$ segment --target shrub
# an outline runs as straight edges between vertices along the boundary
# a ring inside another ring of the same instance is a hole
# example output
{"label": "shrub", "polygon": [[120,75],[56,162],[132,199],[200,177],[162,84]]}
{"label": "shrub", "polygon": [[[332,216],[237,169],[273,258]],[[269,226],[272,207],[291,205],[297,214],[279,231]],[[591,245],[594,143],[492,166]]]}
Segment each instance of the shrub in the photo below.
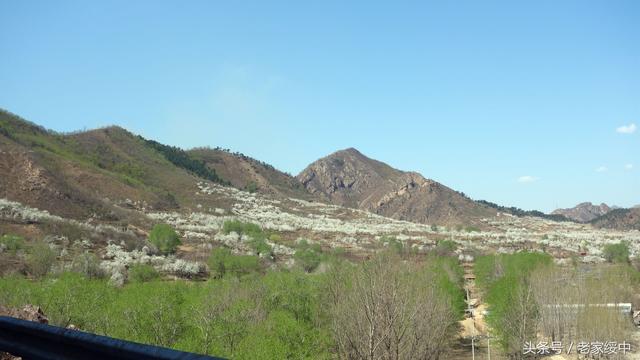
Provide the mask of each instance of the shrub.
{"label": "shrub", "polygon": [[161,270],[182,277],[189,278],[193,278],[205,272],[204,266],[197,262],[193,262],[182,259],[176,259],[173,261],[167,262],[162,266]]}
{"label": "shrub", "polygon": [[259,225],[252,223],[247,222],[247,223],[237,220],[229,220],[224,222],[222,230],[224,234],[228,234],[231,232],[235,232],[241,235],[246,235],[254,239],[263,239],[266,237]]}
{"label": "shrub", "polygon": [[322,260],[322,255],[319,249],[310,247],[296,251],[295,255],[293,256],[303,269],[307,272],[311,272],[316,269]]}
{"label": "shrub", "polygon": [[227,261],[226,266],[228,272],[233,275],[238,276],[244,275],[260,271],[260,261],[258,257],[249,255],[232,255]]}
{"label": "shrub", "polygon": [[260,271],[260,261],[258,257],[249,255],[233,255],[230,250],[226,248],[221,247],[213,250],[208,262],[211,274],[214,278],[221,278],[227,275],[240,276]]}
{"label": "shrub", "polygon": [[272,242],[277,243],[282,241],[282,237],[278,234],[270,234],[269,236],[269,240]]}
{"label": "shrub", "polygon": [[386,245],[389,249],[400,255],[404,253],[404,246],[402,242],[398,241],[396,237],[390,236],[384,236],[381,238],[381,242]]}
{"label": "shrub", "polygon": [[629,245],[625,242],[621,242],[616,244],[606,244],[603,249],[603,254],[605,258],[608,262],[619,263],[625,263],[629,262]]}
{"label": "shrub", "polygon": [[179,236],[171,226],[167,224],[156,224],[153,228],[149,235],[149,240],[152,244],[156,246],[161,253],[166,254],[174,253],[177,248],[181,243]]}
{"label": "shrub", "polygon": [[72,270],[83,275],[89,279],[97,279],[105,277],[105,273],[101,267],[98,259],[95,254],[87,252],[77,256],[73,259],[72,266]]}
{"label": "shrub", "polygon": [[255,193],[258,189],[258,187],[256,183],[254,182],[250,182],[245,186],[245,190],[250,193]]}
{"label": "shrub", "polygon": [[4,234],[0,239],[0,250],[4,249],[15,254],[18,250],[22,250],[24,247],[24,239],[18,235],[8,234]]}
{"label": "shrub", "polygon": [[257,224],[247,222],[247,223],[237,220],[229,220],[224,222],[222,230],[224,234],[228,234],[232,232],[236,232],[240,235],[247,235],[250,239],[249,244],[258,255],[271,255],[272,249],[270,245],[266,243],[267,236]]}
{"label": "shrub", "polygon": [[258,255],[264,255],[271,256],[272,254],[272,248],[269,244],[268,245],[264,239],[254,239],[250,241],[250,245]]}
{"label": "shrub", "polygon": [[38,242],[32,246],[27,257],[27,267],[32,276],[38,277],[42,277],[46,275],[51,269],[56,259],[56,255],[54,251],[49,246],[49,245],[43,242]]}
{"label": "shrub", "polygon": [[128,277],[129,281],[134,282],[147,282],[158,279],[160,275],[153,266],[146,264],[134,264],[128,271]]}
{"label": "shrub", "polygon": [[457,245],[454,241],[450,240],[438,240],[436,246],[434,250],[434,253],[439,256],[450,256],[453,254],[457,247]]}

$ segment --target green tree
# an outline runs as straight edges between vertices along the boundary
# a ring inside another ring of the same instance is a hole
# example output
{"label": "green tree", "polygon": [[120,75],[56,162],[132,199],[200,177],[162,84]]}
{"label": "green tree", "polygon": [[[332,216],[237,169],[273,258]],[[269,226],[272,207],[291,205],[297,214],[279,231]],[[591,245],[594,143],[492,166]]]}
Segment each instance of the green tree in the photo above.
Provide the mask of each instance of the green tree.
{"label": "green tree", "polygon": [[453,255],[458,245],[454,242],[455,241],[442,239],[443,240],[438,240],[435,248],[434,249],[434,253],[439,256],[449,256]]}
{"label": "green tree", "polygon": [[628,244],[625,242],[621,242],[616,244],[606,244],[603,249],[603,254],[605,258],[608,262],[617,263],[629,263],[629,255],[630,253]]}
{"label": "green tree", "polygon": [[294,257],[297,263],[307,272],[312,272],[318,267],[322,260],[321,246],[318,244],[309,245],[306,240],[302,240],[298,245],[298,249],[295,253]]}
{"label": "green tree", "polygon": [[32,246],[27,257],[27,267],[29,271],[33,276],[37,277],[41,277],[46,275],[51,269],[55,261],[57,256],[53,249],[51,249],[49,245],[44,242],[38,242]]}
{"label": "green tree", "polygon": [[174,253],[181,242],[180,238],[174,229],[170,225],[166,224],[156,224],[153,228],[149,235],[149,240],[161,253],[166,254]]}
{"label": "green tree", "polygon": [[214,278],[221,278],[228,274],[235,276],[241,276],[260,271],[261,267],[260,260],[257,256],[245,255],[233,255],[230,250],[224,247],[220,247],[213,250],[209,258],[208,263],[211,274]]}

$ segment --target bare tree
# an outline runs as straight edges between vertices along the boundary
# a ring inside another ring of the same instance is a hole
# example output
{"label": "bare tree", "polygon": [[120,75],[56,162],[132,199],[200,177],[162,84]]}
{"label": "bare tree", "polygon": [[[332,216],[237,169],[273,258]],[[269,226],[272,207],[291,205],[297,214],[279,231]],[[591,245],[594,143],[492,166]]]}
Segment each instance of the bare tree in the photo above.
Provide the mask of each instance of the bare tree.
{"label": "bare tree", "polygon": [[332,306],[333,331],[340,357],[348,359],[438,359],[448,345],[448,340],[456,328],[456,318],[447,295],[438,288],[433,274],[423,271],[413,271],[409,265],[403,263],[397,255],[386,253],[376,257],[350,272],[342,287],[342,293],[333,297],[335,301]]}
{"label": "bare tree", "polygon": [[576,304],[580,301],[575,285],[577,281],[576,275],[574,269],[564,269],[549,265],[537,269],[531,274],[530,279],[531,285],[534,291],[535,300],[538,307],[539,332],[549,341],[563,341],[571,337],[573,333],[572,329],[575,322],[575,309],[572,304]]}
{"label": "bare tree", "polygon": [[198,320],[195,324],[200,334],[202,353],[209,354],[215,351],[212,348],[214,344],[222,344],[226,353],[231,354],[235,352],[240,341],[246,334],[249,325],[261,322],[266,316],[266,312],[262,303],[264,296],[264,289],[259,286],[248,287],[242,284],[235,278],[227,283],[221,284],[219,288],[213,289],[194,310]]}
{"label": "bare tree", "polygon": [[538,308],[534,294],[534,288],[529,280],[525,278],[516,279],[513,290],[507,293],[508,297],[501,308],[499,316],[494,316],[493,327],[501,333],[500,340],[507,355],[512,358],[519,359],[523,358],[523,345],[528,342],[535,342],[536,336],[536,330],[538,326]]}
{"label": "bare tree", "polygon": [[554,266],[539,268],[531,274],[530,280],[534,290],[536,303],[539,310],[539,336],[549,341],[561,341],[565,343],[594,342],[620,342],[629,340],[632,328],[629,314],[625,314],[619,304],[631,302],[634,291],[632,275],[629,267],[600,265],[596,267],[582,268],[562,268]]}

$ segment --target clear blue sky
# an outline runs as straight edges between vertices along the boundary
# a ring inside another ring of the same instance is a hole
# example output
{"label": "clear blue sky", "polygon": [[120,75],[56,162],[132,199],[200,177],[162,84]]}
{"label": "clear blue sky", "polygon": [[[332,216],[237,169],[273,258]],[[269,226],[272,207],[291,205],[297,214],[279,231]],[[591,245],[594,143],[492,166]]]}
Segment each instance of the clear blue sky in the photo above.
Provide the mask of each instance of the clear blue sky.
{"label": "clear blue sky", "polygon": [[66,131],[117,124],[148,137],[180,147],[219,146],[252,155],[294,175],[315,159],[349,146],[403,170],[414,170],[478,199],[544,211],[588,201],[628,206],[640,203],[640,130],[633,131],[640,123],[640,1],[441,1],[435,2],[307,1],[18,1],[0,0],[0,106],[53,130]]}

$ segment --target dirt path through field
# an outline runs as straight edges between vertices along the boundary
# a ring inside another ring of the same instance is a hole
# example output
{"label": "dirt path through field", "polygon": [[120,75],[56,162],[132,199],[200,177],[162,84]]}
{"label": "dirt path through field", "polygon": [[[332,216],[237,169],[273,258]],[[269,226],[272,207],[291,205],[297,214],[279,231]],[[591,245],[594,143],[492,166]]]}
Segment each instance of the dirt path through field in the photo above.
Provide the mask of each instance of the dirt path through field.
{"label": "dirt path through field", "polygon": [[451,353],[447,358],[452,360],[477,358],[475,359],[487,359],[492,355],[496,359],[500,358],[495,354],[491,354],[488,347],[487,328],[484,316],[487,306],[482,301],[481,295],[476,286],[472,262],[465,262],[462,264],[464,271],[464,287],[467,299],[466,300],[467,310],[464,319],[460,321],[461,329],[457,340],[458,342]]}

